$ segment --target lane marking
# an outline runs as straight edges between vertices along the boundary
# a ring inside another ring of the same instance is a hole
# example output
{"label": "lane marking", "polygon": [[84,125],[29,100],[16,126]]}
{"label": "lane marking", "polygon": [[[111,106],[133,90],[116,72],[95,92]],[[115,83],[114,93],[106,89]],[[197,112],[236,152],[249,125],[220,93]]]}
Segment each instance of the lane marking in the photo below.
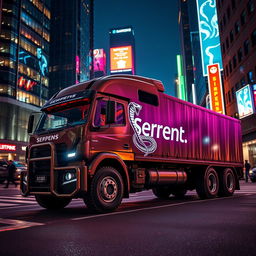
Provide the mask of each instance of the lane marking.
{"label": "lane marking", "polygon": [[4,219],[0,218],[0,224],[6,224],[7,226],[0,227],[0,232],[9,231],[14,230],[27,228],[35,226],[41,226],[46,224],[34,222],[29,222],[18,220],[8,219]]}
{"label": "lane marking", "polygon": [[14,204],[2,203],[0,201],[0,207],[5,206],[14,206]]}
{"label": "lane marking", "polygon": [[96,218],[108,216],[123,214],[139,212],[149,210],[161,209],[163,208],[174,207],[183,205],[190,204],[202,203],[212,201],[229,199],[242,197],[247,195],[240,195],[231,197],[216,198],[204,200],[197,200],[188,202],[184,202],[172,204],[158,206],[146,207],[138,209],[123,211],[119,212],[115,212],[103,214],[87,216],[83,217],[74,218],[70,219],[74,221],[81,220]]}

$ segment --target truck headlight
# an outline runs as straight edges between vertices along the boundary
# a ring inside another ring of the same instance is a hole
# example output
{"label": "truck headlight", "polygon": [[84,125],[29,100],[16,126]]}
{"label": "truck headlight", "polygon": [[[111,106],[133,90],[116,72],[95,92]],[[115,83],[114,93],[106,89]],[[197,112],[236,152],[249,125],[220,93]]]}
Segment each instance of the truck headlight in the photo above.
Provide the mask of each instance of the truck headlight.
{"label": "truck headlight", "polygon": [[68,153],[68,158],[72,158],[76,156],[76,152],[72,152]]}

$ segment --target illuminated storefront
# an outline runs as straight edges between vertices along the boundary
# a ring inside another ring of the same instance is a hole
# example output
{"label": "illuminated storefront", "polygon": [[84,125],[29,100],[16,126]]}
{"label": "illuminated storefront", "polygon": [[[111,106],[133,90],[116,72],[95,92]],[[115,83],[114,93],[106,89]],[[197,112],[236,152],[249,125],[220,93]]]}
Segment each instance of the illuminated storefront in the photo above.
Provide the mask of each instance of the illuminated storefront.
{"label": "illuminated storefront", "polygon": [[42,2],[38,0],[32,0],[12,1],[2,0],[2,16],[0,34],[0,107],[1,111],[0,116],[0,158],[4,158],[20,160],[24,160],[25,157],[24,148],[27,144],[28,138],[26,130],[28,118],[32,111],[38,111],[48,98],[49,75],[48,70],[49,49],[50,37],[50,0],[45,0]]}

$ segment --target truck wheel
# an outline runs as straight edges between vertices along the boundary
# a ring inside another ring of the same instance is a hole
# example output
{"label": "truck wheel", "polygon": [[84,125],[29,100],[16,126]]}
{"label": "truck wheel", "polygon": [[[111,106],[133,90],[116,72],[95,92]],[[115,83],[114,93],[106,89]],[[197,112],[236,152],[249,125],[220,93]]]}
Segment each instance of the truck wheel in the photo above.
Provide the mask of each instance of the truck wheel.
{"label": "truck wheel", "polygon": [[219,176],[220,182],[219,196],[232,196],[235,190],[235,186],[236,182],[234,173],[232,169],[231,168],[227,168],[222,172],[221,172]]}
{"label": "truck wheel", "polygon": [[105,212],[109,212],[115,210],[121,203],[123,196],[124,191],[124,187],[122,178],[120,174],[117,170],[112,167],[105,166],[99,169],[94,176],[92,180],[90,188],[87,195],[84,197],[84,201],[88,208],[93,211],[101,213]]}
{"label": "truck wheel", "polygon": [[51,195],[35,195],[35,198],[37,202],[41,207],[51,210],[55,210],[62,209],[68,205],[70,203],[71,199],[72,198],[58,198]]}
{"label": "truck wheel", "polygon": [[172,190],[172,194],[173,194],[175,198],[179,199],[183,199],[185,196],[187,192],[187,190],[183,188],[179,188],[181,189],[177,189],[173,191]]}
{"label": "truck wheel", "polygon": [[200,173],[197,177],[196,184],[196,189],[198,196],[202,199],[214,198],[217,196],[219,189],[219,180],[218,175],[214,168],[213,167],[209,167],[211,168],[208,168],[204,171]]}
{"label": "truck wheel", "polygon": [[167,199],[169,198],[172,191],[171,190],[168,186],[159,186],[152,189],[152,190],[155,196],[161,199]]}

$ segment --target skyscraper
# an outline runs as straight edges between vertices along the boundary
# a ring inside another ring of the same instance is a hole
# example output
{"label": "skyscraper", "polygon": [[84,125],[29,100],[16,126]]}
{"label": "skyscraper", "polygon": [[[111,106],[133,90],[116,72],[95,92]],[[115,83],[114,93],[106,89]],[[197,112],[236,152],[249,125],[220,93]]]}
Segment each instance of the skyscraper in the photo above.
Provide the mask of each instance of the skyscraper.
{"label": "skyscraper", "polygon": [[187,100],[191,102],[195,102],[199,105],[205,106],[207,104],[205,102],[208,89],[206,79],[203,75],[199,35],[197,12],[196,0],[179,0],[179,16],[178,20],[180,32],[181,46],[181,51],[183,67],[183,71],[185,82],[186,94]]}
{"label": "skyscraper", "polygon": [[256,0],[246,0],[242,1],[236,0],[227,0],[225,1],[217,0],[218,16],[220,27],[220,33],[224,72],[224,87],[226,102],[226,111],[227,115],[241,119],[243,138],[243,147],[244,159],[249,160],[252,165],[256,165],[256,61]]}
{"label": "skyscraper", "polygon": [[74,84],[88,80],[93,77],[93,0],[52,0],[52,6],[51,35],[50,62],[50,95],[51,95],[64,88]]}
{"label": "skyscraper", "polygon": [[2,5],[1,11],[0,42],[0,138],[0,158],[5,158],[21,160],[25,160],[25,148],[28,137],[26,130],[28,118],[32,111],[38,111],[40,106],[44,104],[48,97],[48,91],[49,81],[48,72],[49,50],[50,35],[49,31],[50,27],[50,0],[3,0],[0,5]]}
{"label": "skyscraper", "polygon": [[134,74],[136,73],[135,62],[135,43],[134,32],[133,27],[129,26],[127,27],[115,28],[111,29],[109,33],[110,35],[110,74]]}

